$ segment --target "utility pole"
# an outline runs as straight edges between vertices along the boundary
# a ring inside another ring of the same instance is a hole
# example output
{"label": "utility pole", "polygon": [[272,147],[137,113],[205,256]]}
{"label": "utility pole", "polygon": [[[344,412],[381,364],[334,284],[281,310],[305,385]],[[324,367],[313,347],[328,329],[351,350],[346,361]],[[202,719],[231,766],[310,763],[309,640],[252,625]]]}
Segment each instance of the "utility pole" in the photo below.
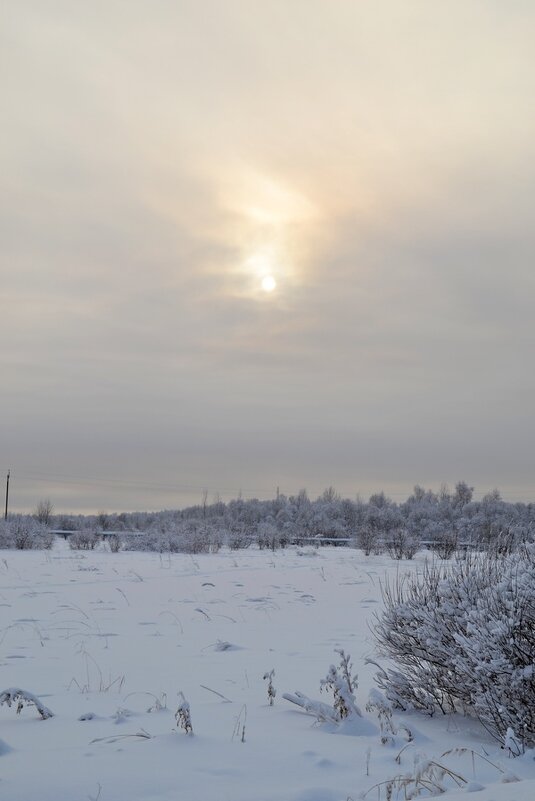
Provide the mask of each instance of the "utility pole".
{"label": "utility pole", "polygon": [[5,504],[5,518],[3,519],[7,520],[8,514],[8,507],[9,489],[10,471],[8,470],[6,482]]}

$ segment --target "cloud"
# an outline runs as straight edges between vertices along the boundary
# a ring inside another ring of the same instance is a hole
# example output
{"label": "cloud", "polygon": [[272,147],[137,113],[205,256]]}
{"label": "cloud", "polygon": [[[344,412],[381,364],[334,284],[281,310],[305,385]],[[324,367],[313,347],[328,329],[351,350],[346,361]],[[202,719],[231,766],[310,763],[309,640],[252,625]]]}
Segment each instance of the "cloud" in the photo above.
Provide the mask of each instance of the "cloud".
{"label": "cloud", "polygon": [[[510,489],[529,486],[532,377],[528,367],[532,352],[534,133],[532,47],[535,13],[529,3],[338,3],[332,6],[315,0],[246,4],[229,0],[206,7],[195,2],[95,2],[87,6],[58,1],[45,9],[39,2],[11,3],[0,43],[5,120],[0,165],[3,177],[0,232],[3,244],[1,338],[4,460],[22,473],[80,476],[80,493],[60,494],[66,504],[104,507],[104,488],[83,478],[98,475],[135,482],[151,475],[143,505],[170,504],[175,495],[152,485],[192,487],[266,489],[281,483],[317,491],[331,483],[348,492],[384,485],[388,489],[462,478]],[[279,286],[269,297],[259,291],[258,255],[270,259]],[[115,507],[138,505],[139,494],[117,483],[107,502]],[[40,484],[27,481],[18,504],[31,506]]]}

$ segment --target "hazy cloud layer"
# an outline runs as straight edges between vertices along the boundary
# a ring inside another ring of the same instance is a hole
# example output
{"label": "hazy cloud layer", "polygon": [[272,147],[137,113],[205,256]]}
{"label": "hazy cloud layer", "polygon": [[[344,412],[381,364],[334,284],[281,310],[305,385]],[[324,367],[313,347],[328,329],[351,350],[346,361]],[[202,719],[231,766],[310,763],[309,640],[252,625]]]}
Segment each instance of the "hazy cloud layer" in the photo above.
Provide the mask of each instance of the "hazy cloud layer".
{"label": "hazy cloud layer", "polygon": [[[38,2],[6,0],[0,27],[0,88],[2,103],[0,230],[1,376],[0,470],[13,470],[13,508],[29,508],[48,495],[59,509],[154,508],[196,501],[202,491],[263,496],[307,486],[313,495],[330,483],[349,496],[383,487],[397,498],[417,482],[432,486],[464,478],[484,491],[498,485],[510,499],[531,497],[533,484],[534,272],[535,10],[531,2],[356,2],[311,0]],[[262,293],[259,279],[268,271],[278,280],[274,293]]]}

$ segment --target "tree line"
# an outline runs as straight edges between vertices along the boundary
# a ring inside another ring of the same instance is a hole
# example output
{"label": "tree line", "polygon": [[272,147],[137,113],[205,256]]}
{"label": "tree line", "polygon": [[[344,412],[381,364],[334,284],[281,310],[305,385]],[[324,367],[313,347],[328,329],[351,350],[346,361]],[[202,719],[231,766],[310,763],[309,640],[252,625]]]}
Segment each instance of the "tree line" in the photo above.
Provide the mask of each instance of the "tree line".
{"label": "tree line", "polygon": [[[367,555],[387,552],[395,558],[410,558],[422,547],[433,549],[443,558],[449,558],[458,548],[484,550],[505,554],[535,539],[535,503],[507,503],[496,489],[478,500],[474,500],[474,488],[460,480],[451,492],[444,486],[437,492],[417,485],[405,501],[396,503],[383,492],[373,494],[368,500],[343,498],[330,486],[317,499],[311,499],[305,490],[289,496],[281,494],[270,500],[236,498],[226,503],[217,499],[210,503],[204,495],[201,503],[179,510],[109,514],[103,511],[95,515],[54,515],[49,501],[41,502],[31,518],[25,518],[27,528],[33,519],[44,537],[44,530],[57,529],[79,532],[71,543],[93,548],[100,535],[114,532],[120,541],[119,548],[199,552],[216,550],[223,545],[239,549],[255,543],[258,547],[275,549],[289,545],[315,544],[356,545]],[[0,547],[9,530],[22,527],[21,516],[13,516],[0,531]],[[28,537],[19,535],[19,541],[26,542]]]}

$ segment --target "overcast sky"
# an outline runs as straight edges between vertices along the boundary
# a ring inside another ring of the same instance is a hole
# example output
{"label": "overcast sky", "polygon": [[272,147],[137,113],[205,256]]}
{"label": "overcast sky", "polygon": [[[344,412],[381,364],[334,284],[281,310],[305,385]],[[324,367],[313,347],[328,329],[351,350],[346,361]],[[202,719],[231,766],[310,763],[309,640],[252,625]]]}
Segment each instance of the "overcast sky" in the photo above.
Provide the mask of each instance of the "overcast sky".
{"label": "overcast sky", "polygon": [[398,501],[418,482],[430,488],[464,479],[483,492],[498,486],[508,500],[534,499],[535,295],[535,3],[524,0],[3,0],[0,11],[1,195],[0,238],[0,470],[12,469],[11,509],[33,509],[41,498],[50,498],[57,512],[173,508],[200,501],[201,493],[266,497],[307,487],[312,497],[331,484],[349,498],[383,488]]}

